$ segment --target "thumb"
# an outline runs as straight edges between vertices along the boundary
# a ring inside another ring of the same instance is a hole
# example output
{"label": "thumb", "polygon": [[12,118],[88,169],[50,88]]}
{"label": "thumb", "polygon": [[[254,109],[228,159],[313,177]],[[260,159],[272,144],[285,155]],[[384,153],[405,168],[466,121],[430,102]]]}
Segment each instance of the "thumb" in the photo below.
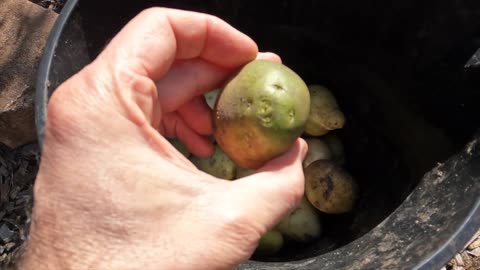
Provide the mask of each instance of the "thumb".
{"label": "thumb", "polygon": [[269,162],[262,167],[254,174],[231,183],[237,185],[232,192],[237,193],[231,198],[235,198],[237,204],[244,211],[243,216],[249,220],[255,220],[261,232],[265,232],[275,226],[280,220],[283,217],[291,211],[296,208],[304,194],[304,177],[302,163],[307,151],[307,144],[303,139],[299,138],[285,154]]}

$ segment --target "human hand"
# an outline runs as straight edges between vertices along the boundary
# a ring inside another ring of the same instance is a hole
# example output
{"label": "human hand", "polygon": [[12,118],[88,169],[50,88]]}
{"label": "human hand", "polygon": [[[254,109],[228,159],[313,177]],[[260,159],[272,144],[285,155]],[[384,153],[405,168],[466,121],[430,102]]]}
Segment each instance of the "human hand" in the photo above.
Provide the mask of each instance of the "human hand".
{"label": "human hand", "polygon": [[52,96],[49,104],[41,164],[35,187],[35,197],[31,235],[20,269],[220,269],[231,268],[249,258],[256,247],[260,237],[298,204],[303,194],[304,186],[301,162],[306,152],[306,145],[300,138],[286,154],[268,163],[254,175],[231,182],[215,178],[198,170],[167,141],[166,137],[179,137],[195,155],[208,156],[214,149],[207,138],[212,132],[210,111],[201,95],[217,86],[235,69],[257,57],[280,61],[279,57],[272,54],[260,54],[254,41],[219,19],[205,14],[159,8],[145,10],[128,23],[93,62],[60,86]]}

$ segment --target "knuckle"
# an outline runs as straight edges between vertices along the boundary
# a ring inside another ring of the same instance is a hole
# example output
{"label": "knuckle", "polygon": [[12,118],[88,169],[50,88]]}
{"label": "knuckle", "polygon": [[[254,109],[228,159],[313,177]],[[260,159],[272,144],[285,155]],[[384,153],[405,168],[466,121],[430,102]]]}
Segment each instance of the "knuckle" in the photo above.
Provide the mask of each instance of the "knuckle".
{"label": "knuckle", "polygon": [[160,108],[157,101],[158,95],[156,84],[151,79],[132,70],[128,69],[121,69],[117,76],[117,80],[120,84],[119,87],[115,87],[116,96],[128,119],[139,125],[143,125],[146,121],[150,123],[156,118],[158,118]]}
{"label": "knuckle", "polygon": [[209,23],[214,24],[222,24],[226,23],[223,19],[213,14],[207,14],[209,15],[205,15],[207,16],[207,20],[209,20]]}
{"label": "knuckle", "polygon": [[52,135],[57,139],[67,140],[85,133],[88,129],[88,119],[94,119],[98,118],[98,110],[101,100],[93,89],[95,86],[91,85],[92,77],[89,71],[89,65],[81,71],[60,85],[53,93],[49,99],[47,107],[46,132]]}
{"label": "knuckle", "polygon": [[156,98],[157,96],[156,85],[151,79],[146,76],[142,75],[135,68],[127,69],[119,69],[117,77],[118,81],[122,84],[119,88],[128,89],[137,94],[143,95]]}
{"label": "knuckle", "polygon": [[47,126],[50,131],[56,131],[57,135],[74,132],[79,127],[77,119],[78,119],[78,114],[75,109],[75,95],[70,92],[68,86],[64,84],[59,87],[52,95],[49,100],[47,110]]}
{"label": "knuckle", "polygon": [[142,16],[148,17],[150,16],[154,17],[158,16],[159,13],[163,13],[165,10],[165,8],[163,7],[149,7],[140,12],[139,14],[140,18]]}

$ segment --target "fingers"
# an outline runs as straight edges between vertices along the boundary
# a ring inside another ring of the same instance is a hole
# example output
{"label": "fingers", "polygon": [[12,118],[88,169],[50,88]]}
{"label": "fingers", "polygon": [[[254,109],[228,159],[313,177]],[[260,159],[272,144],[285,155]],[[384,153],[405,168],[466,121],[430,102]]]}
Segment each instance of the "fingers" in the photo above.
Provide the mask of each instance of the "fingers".
{"label": "fingers", "polygon": [[[92,81],[101,81],[102,96],[109,96],[116,100],[110,104],[120,105],[118,110],[140,126],[147,122],[152,123],[152,117],[147,117],[154,110],[143,105],[149,103],[160,103],[160,108],[163,113],[173,112],[194,97],[215,87],[229,72],[256,57],[258,52],[257,46],[253,40],[217,17],[195,12],[162,8],[152,8],[144,11],[131,20],[111,41],[100,55],[92,64],[92,68],[97,71],[92,74],[103,74],[103,78],[93,78]],[[158,96],[149,95],[156,100],[136,104],[130,100],[146,100],[135,97],[142,94],[137,90],[145,88],[139,84],[147,84],[146,80],[157,82]],[[161,121],[155,113],[155,122]],[[135,90],[132,85],[136,86]]]}
{"label": "fingers", "polygon": [[[192,152],[200,156],[208,156],[213,150],[211,143],[201,135],[211,134],[211,120],[205,106],[196,99],[188,105],[183,105],[204,93],[215,88],[236,68],[257,57],[280,62],[279,57],[273,54],[258,54],[258,48],[254,41],[219,18],[195,12],[161,8],[152,8],[143,12],[130,21],[111,41],[100,55],[90,66],[90,81],[94,82],[100,96],[113,100],[110,104],[136,124],[148,129],[147,123],[153,124],[156,129],[161,121],[163,128],[183,141]],[[178,110],[178,114],[165,123],[164,114],[172,113]]]}
{"label": "fingers", "polygon": [[133,19],[115,36],[102,54],[108,61],[113,61],[112,65],[121,67],[126,66],[156,81],[167,72],[175,59],[189,59],[200,58],[218,66],[229,69],[235,68],[255,58],[259,49],[254,41],[222,20],[216,17],[195,12],[162,8],[151,8],[144,11]]}
{"label": "fingers", "polygon": [[165,114],[162,124],[162,132],[164,136],[171,138],[177,138],[181,140],[185,145],[190,152],[197,156],[202,157],[207,157],[213,154],[214,148],[212,142],[208,138],[197,133],[188,126],[185,122],[178,114],[175,113]]}
{"label": "fingers", "polygon": [[196,97],[189,102],[183,105],[178,109],[178,113],[189,127],[197,133],[201,135],[210,135],[213,133],[212,118],[211,111],[202,95]]}
{"label": "fingers", "polygon": [[[211,111],[204,99],[203,94],[220,86],[220,82],[226,78],[229,73],[224,69],[200,59],[195,59],[188,61],[179,61],[174,64],[168,74],[157,83],[160,99],[162,103],[163,112],[166,113],[177,111],[186,125],[192,129],[192,131],[200,135],[209,135],[213,133]],[[273,53],[259,53],[257,58],[280,62],[282,61],[279,56]],[[192,94],[196,96],[191,100]],[[169,126],[172,131],[172,125],[166,125]],[[173,131],[168,134],[176,133]],[[194,89],[189,91],[188,89]]]}
{"label": "fingers", "polygon": [[[180,106],[177,110],[184,122],[188,126],[195,132],[201,135],[209,135],[213,132],[211,112],[202,94],[219,86],[219,82],[228,74],[222,69],[205,61],[196,59],[188,62],[184,61],[174,64],[169,72],[157,85],[159,89],[162,89],[161,93],[164,112],[170,112],[175,111],[176,104],[182,104],[181,100],[189,98],[189,92],[184,89],[197,89],[195,92],[196,97]],[[281,62],[280,57],[273,53],[259,53],[256,59],[262,59]],[[195,78],[195,80],[184,80],[185,77]]]}
{"label": "fingers", "polygon": [[157,87],[159,91],[158,95],[161,103],[163,112],[172,112],[176,110],[195,96],[199,96],[220,86],[221,82],[227,77],[230,72],[230,70],[225,69],[201,59],[195,59],[193,60],[176,62],[171,68],[167,75],[165,76],[157,82]]}
{"label": "fingers", "polygon": [[298,139],[288,152],[281,156],[271,161],[258,170],[256,174],[231,182],[236,186],[232,189],[233,195],[237,209],[242,209],[246,216],[256,220],[267,230],[271,228],[277,224],[281,218],[296,207],[304,193],[304,179],[302,163],[307,151],[307,145],[303,139]]}
{"label": "fingers", "polygon": [[[158,95],[161,102],[163,112],[170,112],[174,111],[192,98],[192,96],[198,96],[221,86],[224,80],[231,74],[232,70],[226,69],[202,59],[194,59],[187,61],[176,61],[171,67],[168,73],[161,79],[156,84],[159,91]],[[273,53],[259,53],[256,58],[274,61],[282,63],[280,57]]]}

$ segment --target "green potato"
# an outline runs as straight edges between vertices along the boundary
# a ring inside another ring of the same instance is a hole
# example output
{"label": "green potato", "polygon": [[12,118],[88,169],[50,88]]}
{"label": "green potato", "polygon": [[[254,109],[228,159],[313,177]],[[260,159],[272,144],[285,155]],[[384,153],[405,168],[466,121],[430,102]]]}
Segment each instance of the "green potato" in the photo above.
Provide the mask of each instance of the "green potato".
{"label": "green potato", "polygon": [[304,169],[305,183],[305,194],[310,203],[316,208],[324,213],[337,214],[350,212],[353,208],[358,198],[358,187],[352,176],[340,166],[329,160],[317,160]]}
{"label": "green potato", "polygon": [[191,153],[185,145],[177,138],[171,138],[167,140],[181,153],[187,158],[189,158],[191,154]]}
{"label": "green potato", "polygon": [[234,180],[236,173],[236,166],[233,162],[223,151],[218,145],[215,145],[215,150],[212,156],[207,158],[203,158],[195,156],[191,156],[190,160],[198,169],[218,178],[229,180]]}
{"label": "green potato", "polygon": [[270,256],[275,254],[282,248],[284,241],[282,234],[279,231],[275,230],[271,230],[264,234],[259,241],[258,245],[255,251],[256,256],[257,255],[266,256]]}
{"label": "green potato", "polygon": [[256,171],[252,169],[244,168],[237,166],[236,169],[236,177],[234,178],[238,179],[241,178],[246,177],[255,173]]}
{"label": "green potato", "polygon": [[285,153],[304,131],[310,109],[310,94],[307,86],[300,76],[287,66],[273,61],[257,59],[245,64],[232,74],[231,78],[225,82],[219,95],[213,111],[213,123],[215,139],[229,157],[238,165],[244,168],[257,169],[269,161]]}
{"label": "green potato", "polygon": [[332,154],[328,145],[323,139],[319,138],[305,138],[305,140],[308,146],[308,149],[307,154],[303,162],[303,167],[305,168],[313,162],[320,159],[330,159],[332,158]]}
{"label": "green potato", "polygon": [[305,243],[310,242],[316,239],[321,236],[322,230],[322,226],[319,214],[315,208],[309,203],[305,197],[303,197],[298,207],[291,213],[284,217],[276,227],[283,235],[291,239],[296,241]]}
{"label": "green potato", "polygon": [[309,88],[311,100],[310,111],[305,128],[305,133],[314,136],[320,136],[328,133],[329,131],[342,128],[345,123],[345,117],[339,107],[335,97],[327,88],[319,85],[309,85]]}

